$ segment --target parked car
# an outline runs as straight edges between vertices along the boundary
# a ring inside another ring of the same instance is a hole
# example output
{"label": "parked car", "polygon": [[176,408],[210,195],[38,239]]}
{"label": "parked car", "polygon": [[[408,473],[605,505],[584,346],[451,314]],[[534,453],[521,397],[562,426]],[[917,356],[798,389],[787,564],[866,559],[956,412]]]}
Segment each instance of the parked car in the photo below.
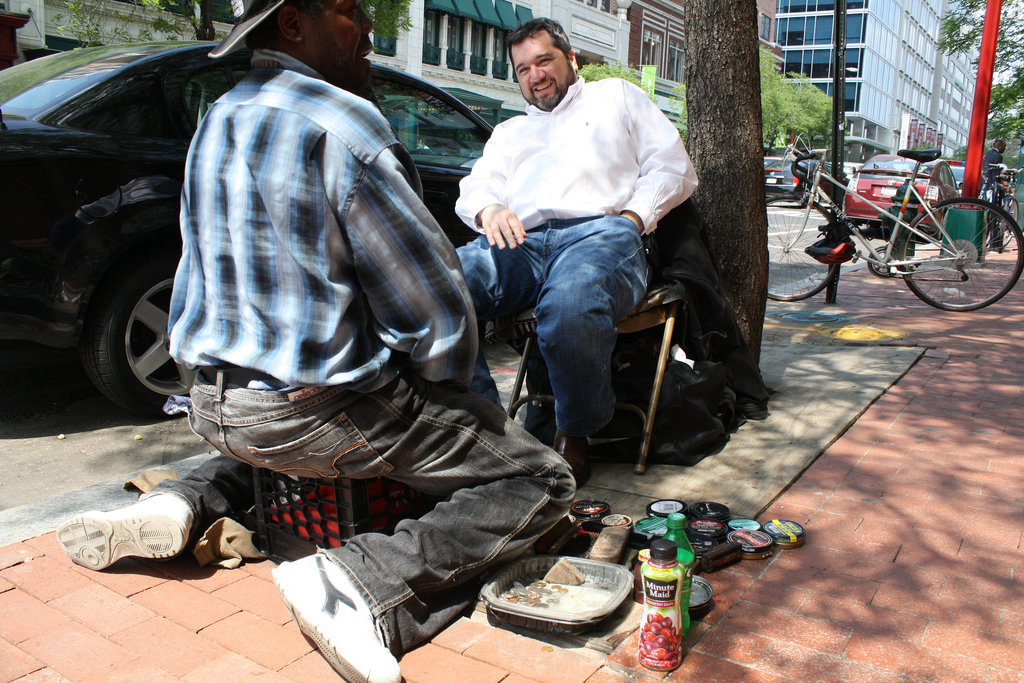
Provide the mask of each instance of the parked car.
{"label": "parked car", "polygon": [[965,171],[965,164],[962,162],[955,162],[957,163],[950,162],[950,169],[955,179],[957,192],[961,192]]}
{"label": "parked car", "polygon": [[[851,179],[849,187],[886,210],[892,205],[900,187],[910,177],[915,165],[914,161],[896,155],[883,154],[870,157]],[[957,183],[947,161],[937,160],[921,166],[915,188],[930,202],[958,196]],[[878,221],[880,211],[849,191],[845,196],[844,209],[848,216],[869,222]]]}
{"label": "parked car", "polygon": [[778,157],[765,157],[764,161],[765,187],[766,200],[781,196],[787,196],[793,194],[796,190],[797,181],[794,177],[791,168],[791,159],[785,159]]}
{"label": "parked car", "polygon": [[[77,347],[89,377],[107,398],[126,408],[156,413],[170,394],[185,394],[193,379],[187,369],[174,363],[166,351],[169,295],[180,252],[179,202],[188,143],[207,108],[249,69],[249,55],[244,51],[216,61],[206,56],[214,43],[174,42],[97,47],[56,54],[0,71],[0,196],[7,215],[0,227],[0,340],[25,340],[63,349]],[[457,99],[422,80],[376,64],[372,68],[377,103],[416,162],[423,184],[425,202],[448,236],[458,246],[476,235],[453,214],[459,183],[481,152],[492,127]]]}

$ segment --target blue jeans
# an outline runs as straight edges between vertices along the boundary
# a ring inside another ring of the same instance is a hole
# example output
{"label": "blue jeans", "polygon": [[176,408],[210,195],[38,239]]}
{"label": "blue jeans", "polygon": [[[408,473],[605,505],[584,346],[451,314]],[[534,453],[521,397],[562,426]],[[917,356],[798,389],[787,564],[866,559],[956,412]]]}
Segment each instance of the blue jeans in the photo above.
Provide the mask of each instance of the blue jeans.
{"label": "blue jeans", "polygon": [[[457,250],[478,318],[484,321],[535,307],[538,347],[547,366],[555,401],[555,420],[557,428],[569,436],[584,437],[595,433],[611,419],[614,408],[610,363],[617,335],[616,323],[626,317],[642,299],[647,289],[648,266],[639,232],[632,221],[622,216],[599,216],[590,219],[552,220],[526,233],[525,242],[514,249],[492,249],[483,236]],[[501,405],[482,348],[475,369],[472,390]]]}
{"label": "blue jeans", "polygon": [[400,521],[393,534],[363,533],[327,554],[349,574],[377,621],[387,645],[397,656],[436,635],[474,600],[480,587],[472,580],[488,568],[517,556],[566,513],[575,493],[575,482],[565,461],[512,422],[499,408],[471,392],[428,382],[408,371],[378,390],[364,394],[335,387],[313,388],[294,401],[283,392],[250,389],[209,382],[206,369],[198,374],[191,393],[194,406],[189,418],[193,430],[231,458],[215,458],[181,482],[162,484],[154,490],[177,492],[191,502],[201,525],[231,511],[214,508],[253,499],[250,465],[301,476],[366,478],[385,476],[443,500],[421,518]]}

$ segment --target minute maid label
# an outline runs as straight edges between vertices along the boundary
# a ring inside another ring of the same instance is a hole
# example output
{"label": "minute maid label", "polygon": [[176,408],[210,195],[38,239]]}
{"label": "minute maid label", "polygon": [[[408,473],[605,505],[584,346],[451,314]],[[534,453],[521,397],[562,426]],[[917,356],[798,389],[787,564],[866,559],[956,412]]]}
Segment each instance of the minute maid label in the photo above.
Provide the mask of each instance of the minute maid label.
{"label": "minute maid label", "polygon": [[674,580],[668,581],[645,577],[644,584],[645,595],[649,604],[660,607],[670,607],[674,606],[676,598],[676,593],[678,589],[678,582]]}

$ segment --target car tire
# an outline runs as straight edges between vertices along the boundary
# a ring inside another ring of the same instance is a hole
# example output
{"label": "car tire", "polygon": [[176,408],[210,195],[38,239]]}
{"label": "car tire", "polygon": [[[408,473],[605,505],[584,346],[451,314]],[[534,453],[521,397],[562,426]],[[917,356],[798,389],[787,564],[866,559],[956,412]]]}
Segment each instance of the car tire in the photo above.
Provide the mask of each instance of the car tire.
{"label": "car tire", "polygon": [[90,304],[79,346],[81,360],[90,379],[100,392],[115,404],[132,411],[152,415],[161,414],[168,395],[187,395],[195,374],[172,360],[167,349],[167,327],[170,297],[178,256],[172,253],[149,260],[123,264],[107,277]]}

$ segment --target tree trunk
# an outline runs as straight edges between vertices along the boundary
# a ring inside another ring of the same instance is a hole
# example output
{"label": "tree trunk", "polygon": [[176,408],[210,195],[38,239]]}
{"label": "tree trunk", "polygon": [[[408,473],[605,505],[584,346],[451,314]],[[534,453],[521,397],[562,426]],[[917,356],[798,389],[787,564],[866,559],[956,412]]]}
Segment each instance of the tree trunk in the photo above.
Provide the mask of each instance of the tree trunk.
{"label": "tree trunk", "polygon": [[203,41],[214,40],[216,36],[215,29],[213,23],[213,0],[199,0],[199,19],[195,26],[195,32],[196,40]]}
{"label": "tree trunk", "polygon": [[719,268],[723,290],[755,359],[759,359],[766,300],[767,274],[767,230],[762,157],[760,79],[755,0],[688,0],[684,6],[686,100],[689,130],[687,147],[700,181],[694,199],[708,227],[711,253]]}

